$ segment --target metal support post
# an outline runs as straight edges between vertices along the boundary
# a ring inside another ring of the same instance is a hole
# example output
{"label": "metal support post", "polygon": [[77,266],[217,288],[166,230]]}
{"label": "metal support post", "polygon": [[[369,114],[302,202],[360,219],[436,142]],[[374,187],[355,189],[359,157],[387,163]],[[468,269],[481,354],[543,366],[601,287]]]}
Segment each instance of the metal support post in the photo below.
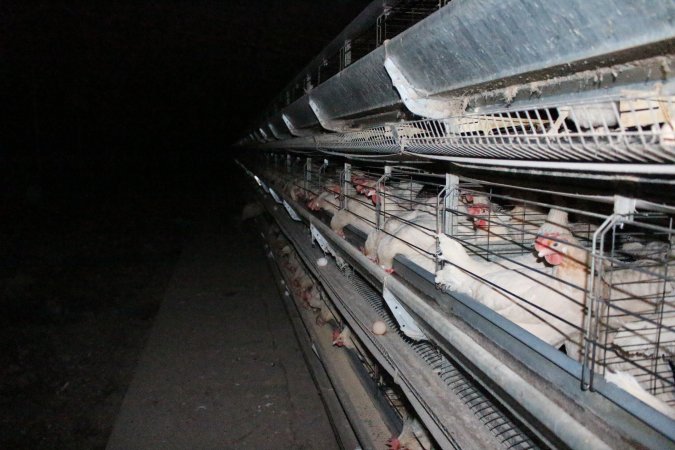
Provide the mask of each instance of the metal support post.
{"label": "metal support post", "polygon": [[459,204],[459,180],[458,176],[450,174],[446,174],[445,191],[445,195],[443,201],[442,219],[443,227],[443,232],[451,236],[456,236],[458,229],[458,216],[452,211],[457,211]]}
{"label": "metal support post", "polygon": [[318,179],[317,181],[319,186],[324,187],[325,187],[323,182],[322,181],[322,177],[325,172],[325,171],[329,164],[329,161],[326,159],[324,159],[323,162],[318,171]]}
{"label": "metal support post", "polygon": [[312,168],[312,158],[306,158],[306,161],[304,169],[305,169],[305,191],[310,191],[311,184],[312,178],[311,170]]}
{"label": "metal support post", "polygon": [[386,214],[385,196],[384,193],[383,185],[386,181],[391,176],[392,170],[392,166],[384,165],[384,174],[378,180],[376,184],[376,188],[377,200],[375,204],[376,208],[376,229],[380,231],[384,224],[385,218],[382,216]]}
{"label": "metal support post", "polygon": [[347,209],[347,198],[351,193],[351,164],[347,163],[344,163],[344,170],[342,176],[342,183],[340,197],[340,205],[341,209]]}

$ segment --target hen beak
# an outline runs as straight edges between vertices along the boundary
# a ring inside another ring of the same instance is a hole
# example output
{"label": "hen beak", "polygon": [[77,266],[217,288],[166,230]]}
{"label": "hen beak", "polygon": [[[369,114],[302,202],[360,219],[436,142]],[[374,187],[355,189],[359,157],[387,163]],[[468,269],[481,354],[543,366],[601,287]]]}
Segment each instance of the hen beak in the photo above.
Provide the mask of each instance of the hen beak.
{"label": "hen beak", "polygon": [[484,219],[474,219],[474,225],[478,228],[480,228],[484,230],[487,230],[489,227],[488,221]]}
{"label": "hen beak", "polygon": [[555,241],[540,236],[535,239],[534,247],[537,252],[537,256],[540,258],[550,255],[556,252],[552,247]]}

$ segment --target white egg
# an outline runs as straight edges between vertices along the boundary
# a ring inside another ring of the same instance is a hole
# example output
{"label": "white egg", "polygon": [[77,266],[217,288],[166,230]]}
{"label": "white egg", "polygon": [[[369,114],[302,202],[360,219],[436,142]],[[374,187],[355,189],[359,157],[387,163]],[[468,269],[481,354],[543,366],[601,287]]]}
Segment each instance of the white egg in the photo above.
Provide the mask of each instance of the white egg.
{"label": "white egg", "polygon": [[372,330],[374,334],[379,335],[383,335],[387,332],[387,328],[386,324],[382,321],[375,321],[372,326]]}
{"label": "white egg", "polygon": [[328,260],[324,257],[322,257],[317,259],[317,265],[321,267],[323,267],[327,265],[328,264]]}

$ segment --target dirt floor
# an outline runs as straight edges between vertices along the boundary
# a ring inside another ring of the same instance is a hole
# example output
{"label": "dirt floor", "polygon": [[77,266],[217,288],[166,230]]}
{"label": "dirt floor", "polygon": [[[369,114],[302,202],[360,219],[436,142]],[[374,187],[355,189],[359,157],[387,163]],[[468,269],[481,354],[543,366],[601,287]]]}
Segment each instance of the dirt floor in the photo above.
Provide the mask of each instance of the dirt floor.
{"label": "dirt floor", "polygon": [[121,408],[108,444],[108,450],[159,449],[163,450],[240,448],[245,449],[334,449],[338,447],[317,388],[310,375],[275,282],[270,272],[261,239],[251,221],[240,224],[207,210],[195,222],[194,231],[186,243]]}
{"label": "dirt floor", "polygon": [[[38,184],[15,182],[15,189],[0,193],[0,448],[56,448],[85,449],[106,448],[115,422],[117,448],[146,448],[153,437],[208,443],[209,448],[220,448],[221,442],[248,448],[333,448],[335,441],[318,394],[312,382],[269,273],[259,237],[238,216],[250,197],[241,171],[227,159],[224,163],[193,168],[178,166],[160,176],[151,169],[101,179],[97,176],[57,177]],[[177,291],[200,300],[190,303],[200,333],[183,312],[167,316],[167,300],[175,299]],[[120,409],[122,404],[146,401],[148,389],[161,397],[151,409]],[[198,407],[199,419],[183,412],[187,390],[191,400],[208,407],[208,414]],[[158,432],[151,436],[143,431],[133,437],[137,417]],[[155,368],[168,377],[158,385],[152,381]],[[155,320],[160,311],[170,320],[168,333],[165,321]],[[217,228],[204,234],[205,221]],[[195,236],[201,236],[201,246],[195,250]],[[223,324],[236,326],[223,335]],[[262,327],[258,318],[263,310],[265,318]],[[175,340],[178,346],[162,345]]]}
{"label": "dirt floor", "polygon": [[0,224],[0,434],[0,448],[104,448],[116,415],[132,376],[134,369],[191,225],[188,195],[174,189],[169,196],[162,194],[171,183],[146,182],[132,186],[121,180],[105,184],[85,184],[93,180],[83,180],[84,186],[59,186],[53,189],[30,188],[16,195],[3,197]]}

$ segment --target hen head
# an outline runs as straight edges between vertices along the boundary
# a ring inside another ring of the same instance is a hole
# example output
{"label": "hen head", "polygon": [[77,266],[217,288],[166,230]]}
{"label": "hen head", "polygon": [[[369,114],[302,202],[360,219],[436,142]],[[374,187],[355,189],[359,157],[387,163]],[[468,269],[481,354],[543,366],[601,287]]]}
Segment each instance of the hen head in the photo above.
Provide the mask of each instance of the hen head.
{"label": "hen head", "polygon": [[535,241],[534,247],[537,252],[537,256],[541,258],[542,257],[551,265],[561,265],[567,253],[568,253],[569,249],[565,242],[560,233],[555,232],[553,233],[546,233],[538,236]]}
{"label": "hen head", "polygon": [[480,228],[484,230],[489,230],[490,225],[489,221],[483,217],[490,215],[490,208],[488,204],[473,204],[467,208],[469,215],[474,216],[473,219],[474,225],[476,228]]}
{"label": "hen head", "polygon": [[338,347],[342,347],[345,345],[343,333],[338,329],[334,329],[332,335],[332,343],[333,345]]}
{"label": "hen head", "polygon": [[373,204],[373,205],[377,205],[380,202],[379,197],[376,190],[374,189],[369,189],[365,194],[366,196],[370,198]]}
{"label": "hen head", "polygon": [[341,191],[341,187],[339,185],[335,184],[332,184],[327,186],[326,190],[335,194],[336,199],[339,195]]}
{"label": "hen head", "polygon": [[307,204],[308,209],[312,210],[313,211],[317,211],[319,208],[317,198],[312,198]]}
{"label": "hen head", "polygon": [[352,180],[351,180],[355,187],[356,192],[361,194],[365,190],[369,187],[368,182],[368,180],[364,178],[360,178],[352,177]]}
{"label": "hen head", "polygon": [[390,450],[403,450],[406,448],[401,446],[401,444],[400,440],[396,437],[393,437],[388,440],[387,445],[387,449]]}

